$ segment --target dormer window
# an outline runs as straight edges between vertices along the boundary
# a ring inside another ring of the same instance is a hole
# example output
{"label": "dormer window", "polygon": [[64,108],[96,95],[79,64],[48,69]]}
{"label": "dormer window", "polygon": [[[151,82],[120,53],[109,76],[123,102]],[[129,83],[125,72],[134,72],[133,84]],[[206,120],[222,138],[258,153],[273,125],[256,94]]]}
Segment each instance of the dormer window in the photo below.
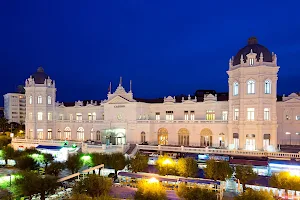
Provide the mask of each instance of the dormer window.
{"label": "dormer window", "polygon": [[252,66],[254,65],[254,58],[250,58],[249,61],[249,65]]}

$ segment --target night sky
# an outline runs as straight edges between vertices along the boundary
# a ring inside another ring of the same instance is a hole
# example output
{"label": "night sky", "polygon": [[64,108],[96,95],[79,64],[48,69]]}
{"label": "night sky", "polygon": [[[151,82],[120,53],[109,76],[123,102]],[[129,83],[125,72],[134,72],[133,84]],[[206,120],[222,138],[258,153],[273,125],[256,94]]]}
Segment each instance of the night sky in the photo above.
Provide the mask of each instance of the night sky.
{"label": "night sky", "polygon": [[[129,81],[132,80],[134,96],[141,98],[155,98],[171,95],[192,94],[198,89],[214,89],[219,92],[228,92],[227,71],[229,58],[235,55],[239,49],[246,45],[248,37],[253,36],[258,37],[258,42],[277,54],[280,67],[278,94],[288,94],[294,91],[300,91],[300,72],[299,68],[300,48],[300,16],[299,11],[300,1],[256,1],[220,1],[146,0],[119,0],[85,0],[79,1],[55,0],[51,1],[43,0],[1,0],[0,5],[0,95],[16,91],[17,85],[22,84],[41,65],[49,76],[57,82],[57,101],[69,101],[106,98],[110,80],[114,91],[122,75],[125,88],[129,91]],[[4,98],[0,98],[1,106]]]}

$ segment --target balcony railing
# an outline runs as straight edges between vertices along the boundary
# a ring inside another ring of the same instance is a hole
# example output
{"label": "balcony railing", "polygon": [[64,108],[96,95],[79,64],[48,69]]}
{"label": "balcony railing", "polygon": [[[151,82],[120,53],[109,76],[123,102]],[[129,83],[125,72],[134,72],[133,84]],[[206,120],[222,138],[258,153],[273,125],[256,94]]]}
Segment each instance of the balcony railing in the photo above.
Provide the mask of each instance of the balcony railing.
{"label": "balcony railing", "polygon": [[180,152],[190,153],[205,154],[218,154],[246,156],[263,157],[283,158],[296,159],[300,159],[300,154],[298,153],[292,153],[276,152],[256,151],[238,150],[218,149],[200,148],[190,147],[186,147],[180,146],[182,147],[163,146],[157,145],[159,146],[143,145],[138,145],[138,148],[142,150],[154,150],[159,151]]}

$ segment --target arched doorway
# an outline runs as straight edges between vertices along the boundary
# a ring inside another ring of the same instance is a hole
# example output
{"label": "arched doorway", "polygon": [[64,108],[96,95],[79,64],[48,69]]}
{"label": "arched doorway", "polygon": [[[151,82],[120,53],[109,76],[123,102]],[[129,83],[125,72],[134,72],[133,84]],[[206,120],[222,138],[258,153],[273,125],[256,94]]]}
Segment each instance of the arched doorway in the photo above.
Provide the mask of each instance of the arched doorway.
{"label": "arched doorway", "polygon": [[183,146],[189,146],[189,131],[185,128],[181,128],[178,132],[178,145]]}
{"label": "arched doorway", "polygon": [[160,128],[158,131],[158,144],[161,145],[167,145],[168,143],[168,132],[166,128]]}
{"label": "arched doorway", "polygon": [[212,131],[209,129],[207,128],[205,128],[201,130],[200,135],[200,145],[203,146],[212,146]]}
{"label": "arched doorway", "polygon": [[101,133],[99,130],[98,130],[96,133],[96,140],[101,142],[102,140],[101,136],[102,138]]}
{"label": "arched doorway", "polygon": [[146,142],[146,135],[144,131],[142,131],[141,134],[141,142],[142,144]]}
{"label": "arched doorway", "polygon": [[68,127],[67,126],[64,130],[65,141],[66,140],[71,140],[71,129]]}

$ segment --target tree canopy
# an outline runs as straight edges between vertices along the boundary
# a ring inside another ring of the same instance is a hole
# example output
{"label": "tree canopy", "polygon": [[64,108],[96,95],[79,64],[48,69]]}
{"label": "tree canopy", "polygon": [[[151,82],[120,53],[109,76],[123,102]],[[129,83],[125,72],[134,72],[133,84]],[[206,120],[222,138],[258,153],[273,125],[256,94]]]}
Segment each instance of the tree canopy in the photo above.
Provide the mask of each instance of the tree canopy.
{"label": "tree canopy", "polygon": [[81,167],[82,166],[82,162],[80,158],[80,155],[76,154],[74,155],[69,155],[69,156],[65,164],[66,164],[66,168],[68,168],[72,173],[73,174],[77,172],[78,172],[78,171]]}
{"label": "tree canopy", "polygon": [[228,162],[224,161],[223,161],[210,160],[206,161],[206,168],[204,168],[205,176],[207,178],[215,180],[220,180],[225,181],[225,179],[229,178],[232,176],[233,170],[230,166]]}
{"label": "tree canopy", "polygon": [[148,166],[148,157],[147,155],[143,155],[143,154],[138,153],[134,156],[136,157],[131,158],[130,162],[131,170],[134,172],[141,172],[145,170]]}
{"label": "tree canopy", "polygon": [[198,165],[196,160],[194,158],[188,157],[186,158],[181,158],[178,160],[177,167],[178,174],[181,176],[188,177],[196,177],[199,169],[198,170]]}
{"label": "tree canopy", "polygon": [[275,200],[275,199],[272,194],[273,193],[271,193],[267,191],[259,190],[261,191],[256,191],[252,189],[248,188],[245,192],[241,193],[240,195],[235,197],[234,200]]}
{"label": "tree canopy", "polygon": [[135,200],[154,200],[152,199],[159,200],[167,200],[167,197],[166,192],[164,188],[160,182],[149,182],[149,180],[144,179],[138,182],[138,189],[134,197]]}
{"label": "tree canopy", "polygon": [[254,172],[252,166],[246,165],[248,166],[236,166],[235,171],[236,172],[235,176],[240,182],[243,186],[243,190],[245,190],[246,189],[245,184],[250,181],[255,179],[256,177],[257,179],[257,173]]}
{"label": "tree canopy", "polygon": [[188,187],[186,184],[182,183],[181,183],[176,191],[177,195],[181,198],[185,200],[209,200],[217,200],[217,196],[216,192],[215,192],[210,189],[197,186]]}
{"label": "tree canopy", "polygon": [[275,187],[280,189],[284,189],[286,194],[287,194],[287,190],[295,190],[299,191],[300,189],[300,177],[294,175],[290,172],[287,172],[283,171],[278,173],[273,173],[269,180],[269,183],[271,187]]}
{"label": "tree canopy", "polygon": [[37,162],[32,158],[28,156],[21,156],[16,159],[16,167],[22,170],[37,170],[39,166]]}

